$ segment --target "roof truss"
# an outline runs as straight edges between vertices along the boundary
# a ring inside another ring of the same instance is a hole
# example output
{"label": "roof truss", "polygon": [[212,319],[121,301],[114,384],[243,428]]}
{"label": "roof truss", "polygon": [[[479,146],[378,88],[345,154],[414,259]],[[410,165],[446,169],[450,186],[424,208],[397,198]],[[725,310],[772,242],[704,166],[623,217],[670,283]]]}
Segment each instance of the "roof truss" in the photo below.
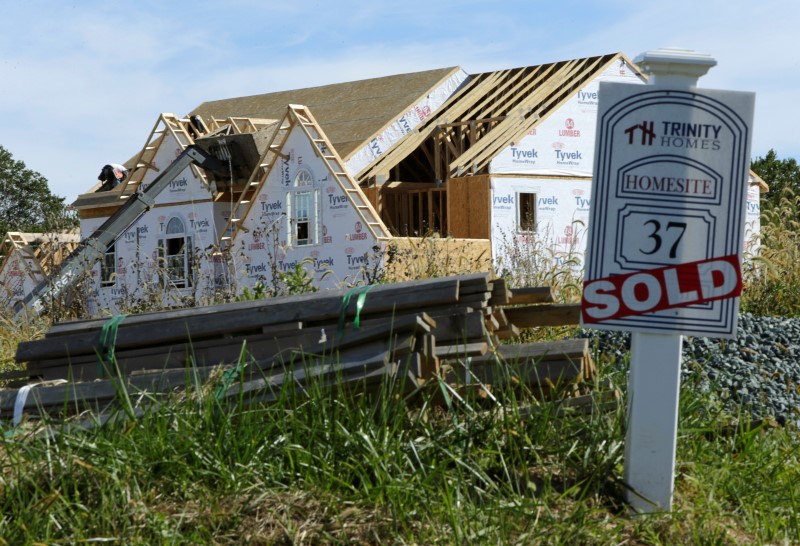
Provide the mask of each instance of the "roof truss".
{"label": "roof truss", "polygon": [[620,53],[601,56],[473,75],[467,84],[420,126],[357,175],[358,180],[364,182],[377,175],[387,173],[425,143],[429,138],[433,140],[434,165],[439,179],[480,172],[499,151],[524,135],[570,98],[611,63],[619,59],[626,59]]}

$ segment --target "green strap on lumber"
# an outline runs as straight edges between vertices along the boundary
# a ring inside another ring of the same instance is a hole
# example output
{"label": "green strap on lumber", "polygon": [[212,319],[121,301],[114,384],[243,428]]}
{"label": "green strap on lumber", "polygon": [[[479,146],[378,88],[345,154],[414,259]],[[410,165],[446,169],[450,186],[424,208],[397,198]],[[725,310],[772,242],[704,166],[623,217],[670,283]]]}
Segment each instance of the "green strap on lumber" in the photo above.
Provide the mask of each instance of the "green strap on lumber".
{"label": "green strap on lumber", "polygon": [[242,346],[237,366],[229,369],[224,372],[221,378],[220,383],[216,386],[214,396],[216,401],[222,401],[235,378],[243,373],[244,369],[247,365],[247,361],[246,340],[244,340]]}
{"label": "green strap on lumber", "polygon": [[97,377],[101,378],[105,376],[106,365],[110,369],[114,368],[115,350],[118,328],[120,323],[125,319],[127,315],[122,314],[114,316],[110,319],[102,326],[100,343],[101,345],[97,362]]}
{"label": "green strap on lumber", "polygon": [[346,321],[346,316],[351,297],[355,294],[358,293],[356,304],[356,311],[353,323],[354,329],[359,329],[360,325],[360,314],[365,302],[367,292],[376,285],[367,285],[365,286],[358,286],[353,288],[346,293],[342,300],[338,325],[337,328],[337,336],[343,335]]}

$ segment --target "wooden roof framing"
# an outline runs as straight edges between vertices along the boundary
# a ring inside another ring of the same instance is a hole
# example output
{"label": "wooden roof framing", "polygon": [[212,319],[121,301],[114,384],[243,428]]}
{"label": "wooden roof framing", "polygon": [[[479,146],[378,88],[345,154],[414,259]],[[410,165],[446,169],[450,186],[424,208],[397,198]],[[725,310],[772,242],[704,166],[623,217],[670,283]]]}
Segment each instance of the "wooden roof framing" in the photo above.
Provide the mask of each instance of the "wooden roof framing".
{"label": "wooden roof framing", "polygon": [[[377,175],[387,173],[419,148],[425,150],[424,145],[428,139],[439,137],[441,143],[454,158],[447,165],[447,177],[479,172],[485,168],[495,155],[528,132],[597,76],[611,63],[621,59],[634,66],[624,55],[618,53],[594,57],[473,75],[468,82],[441,107],[401,141],[387,151],[356,176],[362,183]],[[452,141],[454,133],[448,130],[459,124],[467,124],[492,120],[493,126],[463,150]]]}
{"label": "wooden roof framing", "polygon": [[8,232],[0,243],[0,271],[4,268],[7,261],[16,250],[24,258],[31,260],[39,275],[45,276],[49,274],[76,248],[80,241],[80,235],[78,230],[53,233],[38,233]]}
{"label": "wooden roof framing", "polygon": [[[500,70],[471,75],[450,98],[419,125],[357,174],[356,179],[362,183],[380,174],[386,174],[409,157],[406,167],[424,174],[429,170],[426,162],[442,173],[437,179],[484,171],[494,156],[538,124],[598,75],[613,61],[624,60],[635,70],[634,66],[623,54],[617,53],[534,66]],[[344,161],[390,125],[439,85],[462,70],[457,67],[286,91],[206,102],[197,107],[184,120],[167,113],[160,117],[143,149],[129,164],[133,171],[127,182],[115,191],[81,195],[75,205],[79,207],[119,206],[118,199],[128,197],[145,173],[166,132],[172,132],[181,145],[192,142],[188,119],[196,115],[204,120],[210,132],[226,129],[236,132],[258,131],[271,120],[283,119],[288,104],[301,104],[313,111],[319,125],[323,127],[332,147]]]}

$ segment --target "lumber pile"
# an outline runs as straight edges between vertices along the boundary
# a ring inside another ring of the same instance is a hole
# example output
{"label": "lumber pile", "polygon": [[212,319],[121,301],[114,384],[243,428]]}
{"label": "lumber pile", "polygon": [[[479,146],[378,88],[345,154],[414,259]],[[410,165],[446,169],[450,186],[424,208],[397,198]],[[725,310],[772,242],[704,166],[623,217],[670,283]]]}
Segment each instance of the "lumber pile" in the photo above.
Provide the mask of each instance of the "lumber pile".
{"label": "lumber pile", "polygon": [[[254,400],[270,400],[289,380],[300,388],[313,377],[324,384],[345,381],[367,390],[389,378],[412,390],[435,376],[463,382],[493,383],[499,362],[504,362],[520,382],[549,388],[567,383],[576,384],[592,378],[595,371],[586,340],[531,344],[501,345],[498,340],[511,338],[533,323],[577,324],[577,306],[553,306],[549,288],[509,289],[501,279],[492,279],[489,274],[473,274],[218,305],[55,324],[42,339],[20,343],[15,356],[26,370],[5,375],[18,384],[44,382],[38,386],[25,388],[24,397],[14,388],[0,390],[0,419],[22,411],[34,415],[101,410],[123,395],[153,402],[189,385],[201,385],[216,377],[220,399],[248,394]],[[220,366],[229,379],[220,381]]]}

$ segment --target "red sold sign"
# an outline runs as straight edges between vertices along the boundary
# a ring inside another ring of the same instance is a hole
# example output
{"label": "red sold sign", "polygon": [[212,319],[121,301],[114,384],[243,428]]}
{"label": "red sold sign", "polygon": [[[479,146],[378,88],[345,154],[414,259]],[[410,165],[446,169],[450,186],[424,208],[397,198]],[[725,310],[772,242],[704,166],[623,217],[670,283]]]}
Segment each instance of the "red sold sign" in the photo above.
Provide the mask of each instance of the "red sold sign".
{"label": "red sold sign", "polygon": [[742,291],[742,281],[739,260],[735,254],[723,257],[642,271],[584,282],[582,301],[583,323],[599,323],[603,321],[728,298],[740,296]]}

